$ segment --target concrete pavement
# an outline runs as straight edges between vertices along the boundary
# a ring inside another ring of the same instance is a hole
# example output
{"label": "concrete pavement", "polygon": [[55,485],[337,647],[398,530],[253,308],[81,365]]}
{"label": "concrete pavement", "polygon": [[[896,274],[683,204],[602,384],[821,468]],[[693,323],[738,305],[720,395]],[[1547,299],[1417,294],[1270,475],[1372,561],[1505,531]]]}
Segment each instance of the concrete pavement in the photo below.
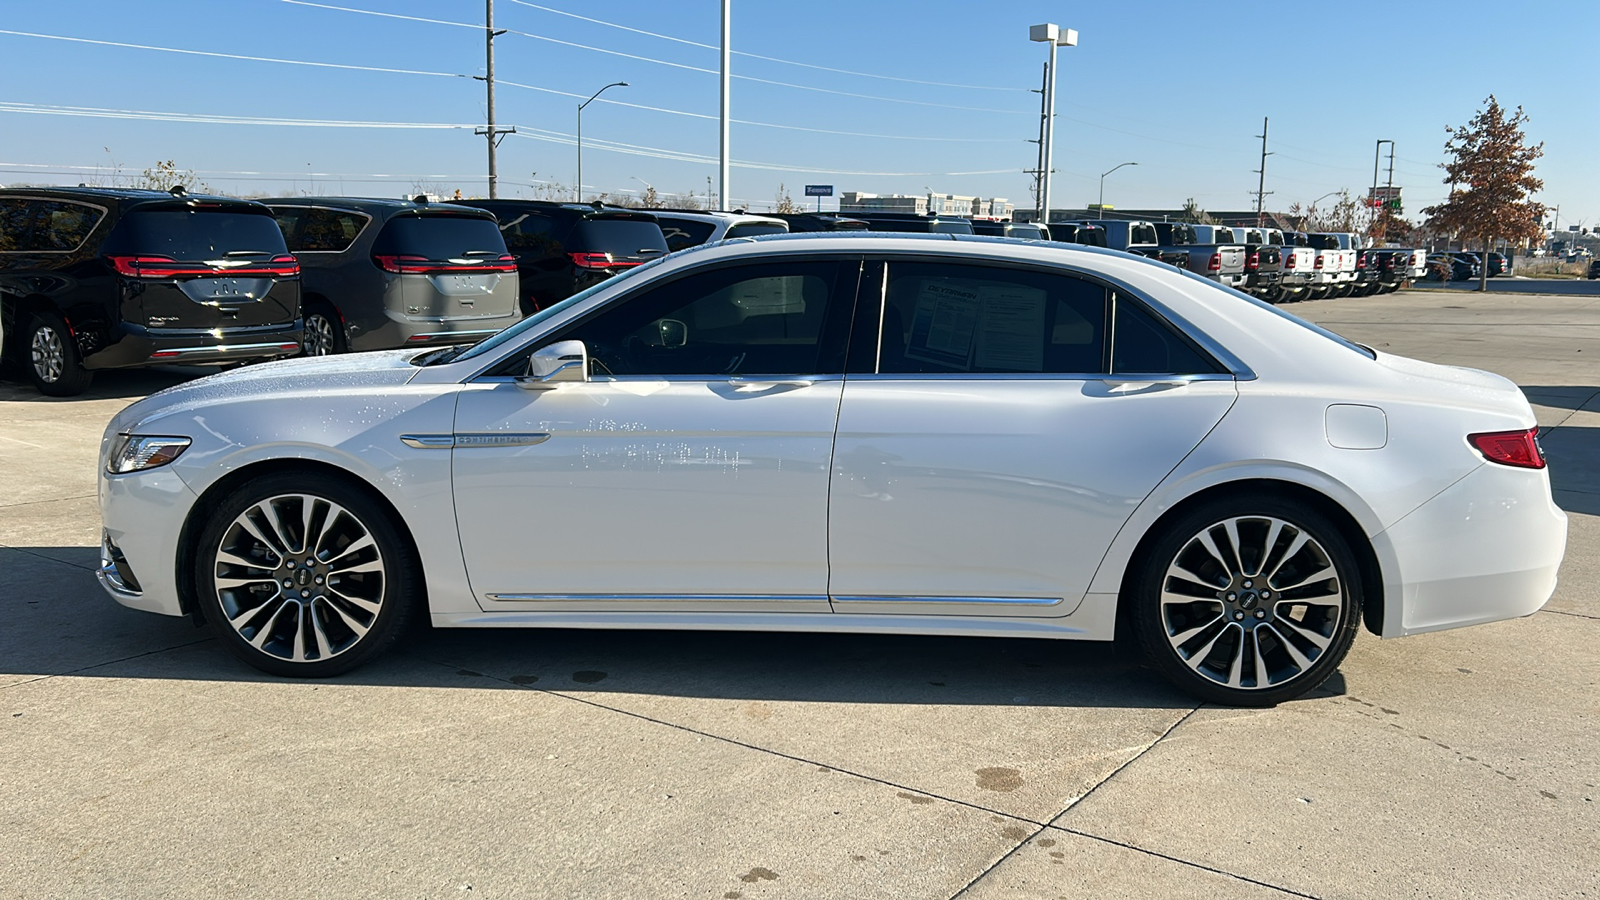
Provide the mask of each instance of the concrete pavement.
{"label": "concrete pavement", "polygon": [[1546,610],[1526,619],[1384,643],[1363,633],[1340,673],[1313,697],[1261,712],[1206,708],[1173,691],[1118,646],[1028,641],[865,636],[560,632],[430,632],[353,675],[316,684],[272,680],[236,663],[203,630],[117,607],[95,586],[94,454],[103,423],[126,402],[182,376],[164,373],[110,373],[87,400],[48,401],[13,383],[0,388],[0,897],[453,897],[936,898],[1600,896],[1600,483],[1600,299],[1421,292],[1290,305],[1289,310],[1386,351],[1502,372],[1525,386],[1538,411],[1560,501],[1573,515],[1562,585]]}

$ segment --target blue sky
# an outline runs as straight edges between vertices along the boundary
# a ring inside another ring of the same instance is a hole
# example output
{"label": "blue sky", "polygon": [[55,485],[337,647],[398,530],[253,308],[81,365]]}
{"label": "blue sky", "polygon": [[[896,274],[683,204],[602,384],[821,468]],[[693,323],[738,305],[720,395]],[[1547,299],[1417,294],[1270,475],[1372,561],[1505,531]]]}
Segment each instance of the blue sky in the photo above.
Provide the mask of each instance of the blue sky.
{"label": "blue sky", "polygon": [[[1038,115],[1037,88],[1046,49],[1027,40],[1028,25],[1049,20],[1080,31],[1080,46],[1060,51],[1055,205],[1093,203],[1102,172],[1126,160],[1140,163],[1106,178],[1106,202],[1120,207],[1177,206],[1190,196],[1212,210],[1250,207],[1262,116],[1271,117],[1267,186],[1272,209],[1370,183],[1375,140],[1397,141],[1395,181],[1404,187],[1408,215],[1443,196],[1438,170],[1447,123],[1464,124],[1490,93],[1529,112],[1531,139],[1545,141],[1543,201],[1562,206],[1562,223],[1600,224],[1596,102],[1582,82],[1600,25],[1600,6],[1587,2],[1544,5],[1537,16],[1519,16],[1504,2],[1278,4],[1265,14],[1164,2],[1086,4],[733,0],[733,49],[810,66],[735,55],[732,105],[734,160],[775,168],[735,167],[730,191],[736,202],[763,207],[783,183],[798,200],[804,183],[832,183],[841,191],[999,195],[1027,207]],[[381,72],[219,58],[0,33],[0,182],[76,182],[115,162],[131,173],[168,157],[222,190],[400,195],[419,181],[481,195],[486,148],[469,128],[297,127],[265,120],[472,125],[484,116],[482,4],[479,0],[325,0],[325,6],[270,0],[27,3],[0,0],[0,30],[423,73]],[[717,151],[717,76],[718,52],[719,18],[718,0],[680,2],[496,0],[497,26],[514,30],[497,40],[498,118],[523,130],[500,145],[502,193],[531,195],[542,182],[574,183],[574,97],[623,80],[584,112],[584,181],[590,191],[705,191]],[[477,29],[341,11],[327,5],[478,25]],[[558,14],[551,9],[681,39],[676,41]],[[95,110],[94,116],[38,114],[50,106]],[[132,111],[206,121],[110,118]]]}

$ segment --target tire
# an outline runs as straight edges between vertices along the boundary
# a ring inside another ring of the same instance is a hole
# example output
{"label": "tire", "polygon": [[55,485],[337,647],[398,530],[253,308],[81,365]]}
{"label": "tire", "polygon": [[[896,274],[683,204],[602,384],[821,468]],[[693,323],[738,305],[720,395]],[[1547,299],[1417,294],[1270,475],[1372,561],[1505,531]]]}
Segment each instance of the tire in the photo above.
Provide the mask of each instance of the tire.
{"label": "tire", "polygon": [[312,301],[304,304],[304,336],[302,344],[302,356],[322,356],[348,352],[348,343],[344,330],[342,318],[334,307],[323,301]]}
{"label": "tire", "polygon": [[93,373],[84,367],[75,339],[65,322],[53,313],[41,312],[34,315],[19,342],[29,378],[42,394],[59,397],[74,396],[82,393],[88,389],[93,379]]}
{"label": "tire", "polygon": [[421,564],[408,539],[390,523],[393,513],[361,489],[341,479],[310,472],[279,472],[249,480],[220,498],[200,533],[192,582],[203,614],[221,642],[245,663],[273,675],[304,678],[330,677],[354,669],[386,650],[400,636],[424,598]]}
{"label": "tire", "polygon": [[[1298,697],[1324,683],[1347,655],[1360,622],[1361,586],[1354,552],[1334,524],[1313,508],[1268,495],[1254,494],[1208,501],[1173,520],[1140,556],[1130,581],[1133,622],[1147,660],[1179,688],[1203,700],[1231,706],[1266,707]],[[1306,582],[1330,570],[1330,577]]]}

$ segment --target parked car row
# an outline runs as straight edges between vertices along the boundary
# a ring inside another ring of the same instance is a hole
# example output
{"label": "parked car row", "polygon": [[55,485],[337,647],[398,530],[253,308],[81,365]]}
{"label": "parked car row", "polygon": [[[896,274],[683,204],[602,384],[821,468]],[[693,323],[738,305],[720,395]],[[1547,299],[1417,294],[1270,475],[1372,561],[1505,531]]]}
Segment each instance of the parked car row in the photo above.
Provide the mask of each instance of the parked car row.
{"label": "parked car row", "polygon": [[[1467,280],[1481,277],[1484,267],[1483,256],[1477,253],[1455,252],[1428,254],[1426,279],[1438,281]],[[1490,252],[1488,256],[1488,276],[1493,277],[1509,273],[1512,266],[1510,258],[1502,254]]]}
{"label": "parked car row", "polygon": [[[972,234],[1107,247],[1151,257],[1271,302],[1389,292],[1431,271],[1450,278],[1472,277],[1442,261],[1427,270],[1420,250],[1358,249],[1356,234],[1303,234],[1275,229],[1115,220],[1032,223],[876,211],[774,214],[674,209],[632,209],[590,204],[511,199],[430,201],[339,197],[290,197],[253,201],[189,194],[180,187],[167,192],[79,187],[0,190],[0,359],[19,362],[40,392],[63,397],[88,389],[94,370],[170,363],[235,364],[283,357],[475,342],[559,301],[659,256],[705,243],[786,232],[847,231]],[[1455,254],[1456,267],[1476,256]]]}

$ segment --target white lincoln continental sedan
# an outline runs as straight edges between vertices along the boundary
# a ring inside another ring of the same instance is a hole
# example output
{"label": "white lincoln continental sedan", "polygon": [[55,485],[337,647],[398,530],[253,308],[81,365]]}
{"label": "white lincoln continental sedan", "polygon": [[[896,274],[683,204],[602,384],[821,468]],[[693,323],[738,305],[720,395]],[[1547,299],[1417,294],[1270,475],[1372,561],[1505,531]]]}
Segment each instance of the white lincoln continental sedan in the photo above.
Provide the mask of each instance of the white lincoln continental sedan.
{"label": "white lincoln continental sedan", "polygon": [[469,348],[381,352],[263,364],[187,383],[133,404],[109,423],[101,449],[102,584],[124,606],[205,621],[245,662],[277,675],[318,677],[344,672],[385,650],[411,618],[426,614],[434,626],[835,631],[1110,640],[1120,626],[1137,637],[1153,665],[1190,693],[1229,705],[1272,705],[1318,686],[1343,660],[1359,626],[1390,638],[1531,614],[1551,596],[1565,548],[1566,516],[1554,505],[1532,410],[1517,387],[1500,376],[1376,353],[1209,281],[1139,257],[1066,245],[947,235],[855,234],[740,239],[669,255],[581,293]]}

